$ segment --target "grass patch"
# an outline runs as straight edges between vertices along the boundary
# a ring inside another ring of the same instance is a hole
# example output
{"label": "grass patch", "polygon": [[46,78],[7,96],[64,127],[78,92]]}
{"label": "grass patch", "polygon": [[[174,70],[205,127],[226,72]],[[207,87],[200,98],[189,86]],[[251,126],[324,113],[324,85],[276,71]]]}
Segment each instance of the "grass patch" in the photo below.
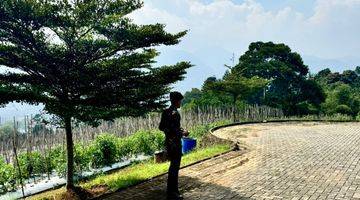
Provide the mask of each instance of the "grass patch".
{"label": "grass patch", "polygon": [[[130,166],[120,170],[111,174],[107,174],[101,175],[93,179],[86,182],[80,183],[80,186],[91,191],[92,190],[98,190],[98,187],[107,188],[100,191],[92,191],[98,195],[107,192],[111,192],[115,191],[119,189],[125,188],[135,184],[149,179],[153,177],[167,172],[169,166],[169,162],[161,163],[157,164],[152,160],[148,160],[140,163],[135,163]],[[218,144],[206,148],[198,149],[190,153],[183,156],[182,159],[181,166],[186,166],[194,163],[201,160],[206,159],[225,152],[231,149],[230,145],[226,144]],[[54,190],[30,197],[29,199],[43,199],[41,200],[50,199],[59,199],[65,191],[64,187],[59,189]]]}
{"label": "grass patch", "polygon": [[[141,181],[146,180],[153,177],[163,173],[167,172],[169,166],[169,162],[162,163],[158,164],[154,163],[152,159],[141,163],[134,164],[124,169],[109,175],[102,175],[88,182],[81,184],[81,186],[87,189],[90,189],[98,185],[107,185],[111,191],[113,191],[130,186]],[[182,159],[181,166],[185,166],[193,163],[213,156],[230,150],[230,145],[216,145],[211,147],[197,150],[191,153],[184,155]]]}

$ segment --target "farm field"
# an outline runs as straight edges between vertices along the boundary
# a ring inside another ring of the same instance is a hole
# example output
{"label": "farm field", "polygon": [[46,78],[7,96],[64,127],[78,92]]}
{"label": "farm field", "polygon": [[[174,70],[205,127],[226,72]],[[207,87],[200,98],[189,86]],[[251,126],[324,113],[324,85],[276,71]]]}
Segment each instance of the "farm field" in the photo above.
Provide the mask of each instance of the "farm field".
{"label": "farm field", "polygon": [[[37,118],[27,118],[22,128],[18,126],[19,122],[14,123],[15,129],[8,125],[1,129],[5,134],[0,135],[0,164],[2,171],[0,171],[0,199],[22,197],[21,182],[24,186],[24,195],[26,196],[65,184],[66,155],[65,150],[65,134],[63,129],[47,124],[41,123],[43,116],[37,116]],[[153,113],[145,117],[133,118],[120,118],[111,123],[103,122],[99,127],[95,128],[81,124],[74,126],[75,154],[75,170],[77,179],[82,179],[95,174],[114,169],[127,164],[137,156],[151,156],[154,152],[163,149],[164,134],[157,129],[160,118],[159,113]],[[201,139],[212,127],[229,123],[232,116],[232,108],[219,108],[210,107],[182,112],[182,123],[184,128],[191,131],[190,137]],[[260,120],[272,118],[278,118],[283,116],[281,110],[262,106],[249,106],[242,110],[237,110],[236,114],[241,119],[246,121],[253,120]],[[14,164],[17,158],[20,165]]]}

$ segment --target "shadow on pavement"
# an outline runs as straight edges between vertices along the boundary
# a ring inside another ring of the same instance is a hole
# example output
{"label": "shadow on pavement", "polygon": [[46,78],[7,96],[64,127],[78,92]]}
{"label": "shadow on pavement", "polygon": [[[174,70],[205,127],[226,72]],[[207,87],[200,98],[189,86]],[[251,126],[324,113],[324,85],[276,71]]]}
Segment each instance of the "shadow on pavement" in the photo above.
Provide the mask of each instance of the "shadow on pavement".
{"label": "shadow on pavement", "polygon": [[[206,200],[217,199],[235,199],[233,200],[242,199],[253,199],[245,197],[229,188],[212,183],[208,183],[202,182],[199,179],[186,176],[179,177],[180,190],[183,195],[185,200],[202,199]],[[100,199],[105,199],[110,200],[114,199],[129,200],[166,200],[166,182],[167,176],[163,176],[153,180],[149,181],[145,183],[132,187],[126,189],[112,194]]]}

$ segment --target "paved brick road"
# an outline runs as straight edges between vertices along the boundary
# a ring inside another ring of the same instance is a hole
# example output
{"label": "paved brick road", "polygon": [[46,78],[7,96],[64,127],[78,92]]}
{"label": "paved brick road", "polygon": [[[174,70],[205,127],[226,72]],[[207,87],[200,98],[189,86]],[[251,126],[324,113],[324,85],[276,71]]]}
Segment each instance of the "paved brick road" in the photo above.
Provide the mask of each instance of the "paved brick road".
{"label": "paved brick road", "polygon": [[[244,142],[250,145],[251,151],[243,155],[239,152],[233,152],[181,170],[180,185],[186,199],[360,199],[360,123],[322,124],[317,123],[283,124],[267,123],[269,124],[239,126],[222,129],[215,132],[216,136]],[[130,188],[107,197],[107,199],[164,199],[166,175],[152,181]]]}

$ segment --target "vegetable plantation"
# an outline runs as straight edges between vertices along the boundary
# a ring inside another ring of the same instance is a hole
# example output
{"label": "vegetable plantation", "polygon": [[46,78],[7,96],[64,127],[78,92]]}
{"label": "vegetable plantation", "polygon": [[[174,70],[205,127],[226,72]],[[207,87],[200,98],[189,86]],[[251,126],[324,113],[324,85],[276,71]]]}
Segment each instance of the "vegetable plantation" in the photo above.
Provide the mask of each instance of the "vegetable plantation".
{"label": "vegetable plantation", "polygon": [[[139,118],[123,118],[110,122],[104,122],[97,128],[92,128],[79,123],[75,128],[74,136],[75,140],[74,151],[74,157],[75,173],[77,178],[82,178],[86,172],[126,160],[137,155],[152,155],[154,152],[163,148],[164,134],[157,129],[160,118],[159,113],[151,113],[145,117]],[[41,122],[37,123],[31,119],[25,122],[26,126],[22,131],[19,127],[15,126],[12,134],[1,134],[0,182],[0,192],[4,193],[15,190],[21,186],[21,180],[25,180],[25,183],[30,181],[35,183],[43,179],[49,179],[52,174],[62,177],[66,176],[66,153],[65,138],[63,130],[52,125]],[[182,111],[182,123],[186,129],[190,130],[190,137],[199,139],[213,127],[231,122],[233,110],[232,108],[209,108],[200,108],[193,110]],[[262,120],[272,118],[283,118],[282,111],[266,107],[250,106],[240,110],[236,110],[239,119],[244,120]],[[16,164],[14,150],[17,150],[18,167]]]}

